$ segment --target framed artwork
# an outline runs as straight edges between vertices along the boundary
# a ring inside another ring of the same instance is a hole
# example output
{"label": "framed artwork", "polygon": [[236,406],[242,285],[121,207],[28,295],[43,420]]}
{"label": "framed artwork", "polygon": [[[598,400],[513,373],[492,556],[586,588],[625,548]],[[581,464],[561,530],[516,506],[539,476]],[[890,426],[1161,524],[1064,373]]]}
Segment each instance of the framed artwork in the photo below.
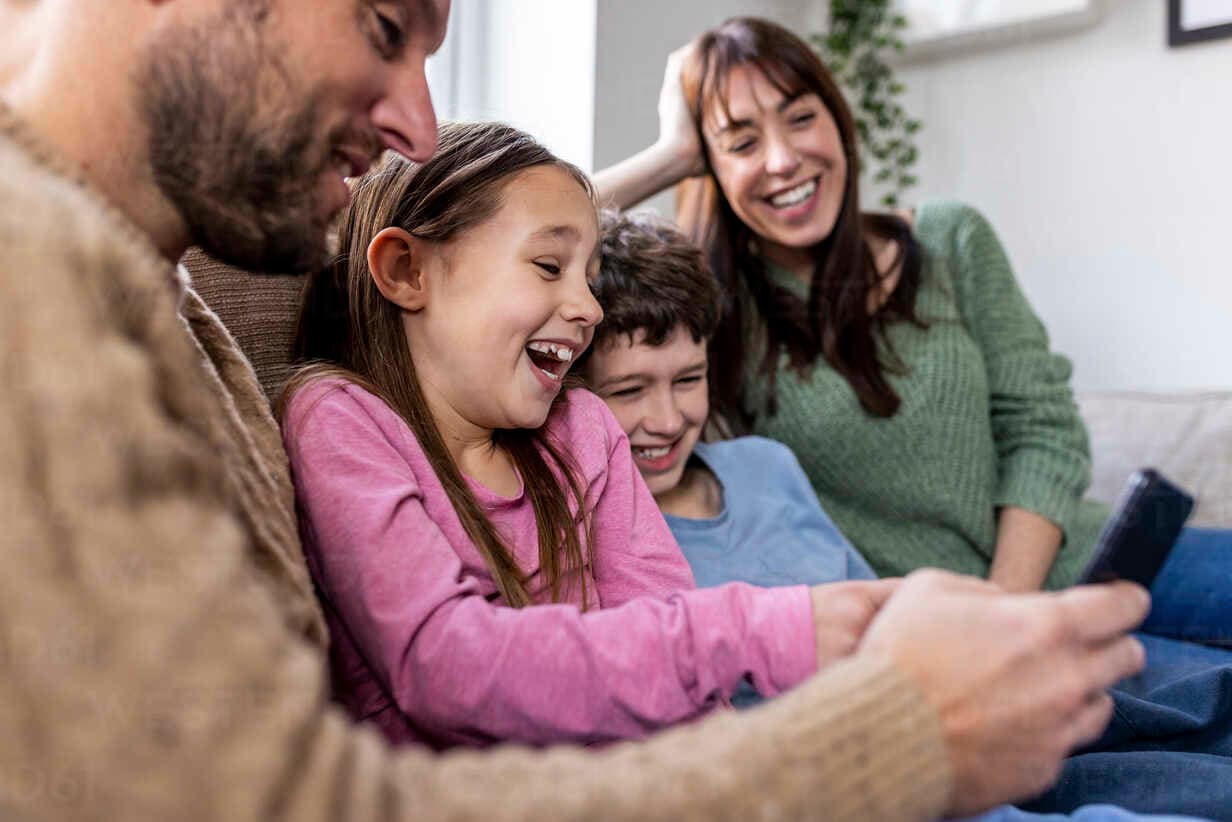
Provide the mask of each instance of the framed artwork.
{"label": "framed artwork", "polygon": [[1175,47],[1221,38],[1232,37],[1232,0],[1168,0],[1168,44]]}

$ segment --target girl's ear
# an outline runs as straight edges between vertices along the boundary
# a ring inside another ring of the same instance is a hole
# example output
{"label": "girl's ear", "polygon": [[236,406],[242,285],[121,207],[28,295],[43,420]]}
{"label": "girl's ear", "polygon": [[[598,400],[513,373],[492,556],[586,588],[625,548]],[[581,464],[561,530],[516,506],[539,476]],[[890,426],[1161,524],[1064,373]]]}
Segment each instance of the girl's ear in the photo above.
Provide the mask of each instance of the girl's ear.
{"label": "girl's ear", "polygon": [[418,311],[426,305],[428,279],[423,276],[427,253],[426,244],[403,229],[395,227],[387,227],[379,232],[371,241],[367,249],[368,266],[375,285],[385,298],[407,311]]}

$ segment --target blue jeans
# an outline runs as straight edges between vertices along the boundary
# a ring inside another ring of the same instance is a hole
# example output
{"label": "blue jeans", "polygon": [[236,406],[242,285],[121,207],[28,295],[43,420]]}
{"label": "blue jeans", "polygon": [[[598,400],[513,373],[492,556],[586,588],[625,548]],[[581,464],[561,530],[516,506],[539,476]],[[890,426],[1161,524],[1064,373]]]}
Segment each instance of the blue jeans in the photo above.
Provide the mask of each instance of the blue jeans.
{"label": "blue jeans", "polygon": [[1183,531],[1151,588],[1153,605],[1142,631],[1154,635],[1232,647],[1232,531],[1227,530],[1190,528]]}
{"label": "blue jeans", "polygon": [[1027,812],[1011,806],[1002,806],[979,816],[967,818],[964,822],[1063,822],[1069,820],[1076,822],[1133,822],[1137,820],[1160,822],[1191,822],[1196,818],[1167,815],[1158,815],[1144,816],[1110,805],[1088,805],[1080,808],[1069,814],[1038,814]]}
{"label": "blue jeans", "polygon": [[1120,684],[1112,693],[1117,710],[1102,739],[1067,760],[1060,780],[1052,790],[1024,807],[1040,812],[1065,812],[1087,803],[1112,803],[1142,813],[1186,813],[1219,820],[1232,820],[1232,530],[1185,529],[1152,587],[1152,610],[1139,635],[1147,651],[1147,669]]}
{"label": "blue jeans", "polygon": [[1035,812],[1067,812],[1087,803],[1112,803],[1140,813],[1183,813],[1216,820],[1232,820],[1232,651],[1144,634],[1138,634],[1147,652],[1147,666],[1142,673],[1121,682],[1112,692],[1115,705],[1114,717],[1100,740],[1066,760],[1060,780],[1052,790],[1022,807]]}

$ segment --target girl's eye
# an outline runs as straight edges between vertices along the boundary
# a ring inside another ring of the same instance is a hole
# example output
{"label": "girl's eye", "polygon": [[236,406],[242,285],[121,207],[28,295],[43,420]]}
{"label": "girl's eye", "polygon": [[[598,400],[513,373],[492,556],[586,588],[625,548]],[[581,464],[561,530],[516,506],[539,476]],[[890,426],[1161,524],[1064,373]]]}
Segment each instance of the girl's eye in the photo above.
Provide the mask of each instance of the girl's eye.
{"label": "girl's eye", "polygon": [[548,261],[535,261],[534,264],[545,272],[554,277],[559,276],[561,272],[561,267],[556,263]]}
{"label": "girl's eye", "polygon": [[812,121],[815,117],[814,112],[805,112],[792,117],[791,120],[792,124],[805,124]]}
{"label": "girl's eye", "polygon": [[692,386],[700,383],[702,379],[701,376],[695,375],[681,378],[676,381],[676,385]]}
{"label": "girl's eye", "polygon": [[747,138],[734,143],[728,147],[728,152],[736,154],[741,154],[747,152],[755,144],[755,140],[751,138]]}
{"label": "girl's eye", "polygon": [[637,395],[641,390],[640,386],[629,387],[610,392],[609,396],[614,397],[632,397]]}

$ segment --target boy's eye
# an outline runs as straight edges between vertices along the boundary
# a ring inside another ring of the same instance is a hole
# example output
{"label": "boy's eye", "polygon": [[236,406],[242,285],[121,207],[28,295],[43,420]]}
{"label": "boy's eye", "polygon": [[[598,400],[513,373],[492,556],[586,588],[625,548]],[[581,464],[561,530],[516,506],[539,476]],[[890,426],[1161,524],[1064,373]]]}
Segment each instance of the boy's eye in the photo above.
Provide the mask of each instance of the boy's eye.
{"label": "boy's eye", "polygon": [[560,275],[561,271],[561,267],[556,262],[537,260],[533,263],[545,272],[555,277]]}

